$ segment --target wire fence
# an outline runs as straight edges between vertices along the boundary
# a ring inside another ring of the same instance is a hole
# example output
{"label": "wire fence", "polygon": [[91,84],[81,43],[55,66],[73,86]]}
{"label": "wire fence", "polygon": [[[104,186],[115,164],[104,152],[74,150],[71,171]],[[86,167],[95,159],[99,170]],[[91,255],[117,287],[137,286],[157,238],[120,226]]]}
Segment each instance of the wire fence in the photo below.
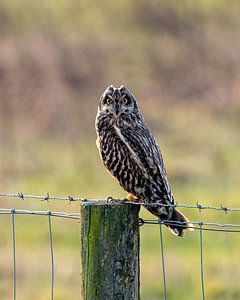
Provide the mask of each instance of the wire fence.
{"label": "wire fence", "polygon": [[[0,215],[11,215],[12,240],[13,256],[13,299],[17,300],[17,272],[16,249],[15,220],[15,215],[20,215],[45,216],[48,218],[49,238],[50,247],[51,265],[51,300],[54,300],[54,284],[55,278],[54,251],[52,227],[52,217],[80,220],[80,213],[72,213],[37,210],[26,210],[10,208],[0,208]],[[224,223],[226,224],[218,223],[205,222],[199,221],[201,222],[191,222],[193,229],[199,230],[200,267],[201,287],[202,299],[205,300],[205,285],[204,274],[203,251],[203,231],[234,233],[240,233],[240,224]],[[37,199],[42,201],[59,200],[73,202],[71,201],[89,202],[97,205],[106,204],[113,205],[114,203],[118,203],[130,205],[156,205],[155,203],[137,202],[129,202],[125,199],[114,199],[111,197],[105,200],[91,200],[84,198],[74,198],[70,196],[66,197],[50,196],[48,193],[46,196],[32,195],[25,195],[21,193],[13,194],[0,193],[0,197],[27,199]],[[162,266],[163,284],[163,296],[164,300],[167,300],[167,287],[165,263],[165,258],[162,225],[168,225],[172,224],[185,227],[187,222],[179,222],[167,220],[162,221],[158,220],[148,220],[139,218],[139,226],[148,225],[159,225],[160,229],[160,245]],[[212,210],[222,211],[226,213],[229,212],[240,212],[240,208],[233,208],[221,206],[220,207],[208,206],[203,206],[198,203],[195,205],[186,205],[177,203],[174,205],[167,205],[170,206],[179,207],[189,209],[196,209],[200,211],[207,209]]]}
{"label": "wire fence", "polygon": [[79,220],[79,214],[75,213],[54,212],[50,211],[35,211],[15,209],[11,209],[1,208],[0,211],[0,215],[11,215],[12,242],[13,260],[13,299],[16,300],[17,298],[17,269],[16,250],[15,217],[15,215],[20,215],[45,216],[48,218],[49,238],[50,249],[51,263],[51,292],[50,299],[53,300],[54,298],[54,288],[55,274],[54,269],[55,271],[54,262],[54,249],[53,244],[52,221],[52,217],[57,217],[71,219]]}
{"label": "wire fence", "polygon": [[177,203],[171,205],[169,204],[156,203],[144,202],[135,202],[131,201],[131,203],[127,198],[125,199],[120,199],[109,197],[105,200],[90,200],[86,198],[74,197],[70,195],[67,197],[52,196],[48,193],[45,195],[32,195],[24,194],[20,192],[21,193],[0,193],[0,197],[17,198],[24,200],[25,199],[34,199],[44,201],[59,200],[73,202],[79,201],[82,202],[89,202],[98,204],[105,203],[112,203],[121,201],[121,203],[126,204],[144,205],[151,206],[158,206],[158,205],[170,207],[192,209],[196,209],[200,211],[205,210],[211,210],[222,211],[226,213],[229,212],[240,212],[240,207],[228,207],[222,205],[222,203],[219,207],[202,205],[198,200],[195,205],[189,205],[183,204],[176,202]]}

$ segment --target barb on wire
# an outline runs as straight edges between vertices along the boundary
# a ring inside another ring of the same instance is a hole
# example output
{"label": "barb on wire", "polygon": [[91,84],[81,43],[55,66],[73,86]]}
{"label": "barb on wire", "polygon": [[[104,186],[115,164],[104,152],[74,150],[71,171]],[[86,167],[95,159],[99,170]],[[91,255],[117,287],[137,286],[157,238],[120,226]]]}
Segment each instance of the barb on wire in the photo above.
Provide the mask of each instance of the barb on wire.
{"label": "barb on wire", "polygon": [[55,200],[72,201],[86,201],[86,199],[84,198],[74,198],[70,196],[68,197],[50,196],[48,192],[46,195],[31,195],[20,193],[0,193],[0,197],[17,198],[19,198],[23,200],[26,199],[37,199],[43,201]]}
{"label": "barb on wire", "polygon": [[119,203],[124,204],[150,206],[154,207],[159,206],[174,207],[190,209],[197,209],[200,213],[204,210],[211,210],[222,211],[226,213],[229,212],[240,212],[240,207],[229,207],[223,206],[221,203],[220,207],[203,205],[201,204],[197,201],[195,205],[189,205],[178,203],[178,202],[174,204],[163,204],[159,202],[153,202],[155,203],[149,202],[131,202],[126,199],[119,199],[117,198],[115,199],[109,196],[107,199],[103,200],[91,200],[86,198],[74,197],[68,195],[68,197],[52,196],[50,196],[48,192],[46,195],[31,195],[20,193],[0,193],[0,197],[17,198],[19,198],[23,200],[26,199],[36,199],[49,202],[51,200],[59,200],[73,202],[86,202],[100,204],[115,204]]}

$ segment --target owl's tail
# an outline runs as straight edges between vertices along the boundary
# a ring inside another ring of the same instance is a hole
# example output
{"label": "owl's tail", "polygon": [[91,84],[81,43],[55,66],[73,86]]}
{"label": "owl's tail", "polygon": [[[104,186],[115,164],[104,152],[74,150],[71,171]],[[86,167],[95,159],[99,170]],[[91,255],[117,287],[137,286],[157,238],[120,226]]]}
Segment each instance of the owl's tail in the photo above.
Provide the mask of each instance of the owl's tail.
{"label": "owl's tail", "polygon": [[178,211],[174,208],[173,210],[170,219],[169,216],[170,214],[168,208],[163,206],[158,206],[154,207],[150,206],[145,206],[150,212],[156,216],[161,220],[165,222],[162,222],[168,227],[173,234],[181,237],[184,236],[186,230],[194,231],[193,225],[182,213]]}
{"label": "owl's tail", "polygon": [[170,229],[170,230],[173,234],[181,237],[184,236],[185,232],[187,229],[191,231],[193,231],[194,230],[193,225],[183,214],[175,209],[174,208],[171,219],[170,219],[168,224],[167,220],[165,225]]}

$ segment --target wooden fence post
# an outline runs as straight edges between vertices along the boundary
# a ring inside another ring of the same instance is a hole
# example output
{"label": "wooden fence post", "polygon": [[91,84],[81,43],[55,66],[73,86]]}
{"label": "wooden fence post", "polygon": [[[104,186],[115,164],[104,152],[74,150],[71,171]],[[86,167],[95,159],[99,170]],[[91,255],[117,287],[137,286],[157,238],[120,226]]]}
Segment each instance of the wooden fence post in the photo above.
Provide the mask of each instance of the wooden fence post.
{"label": "wooden fence post", "polygon": [[136,300],[140,299],[139,290],[139,220],[138,218],[139,206],[135,205],[114,203],[108,204],[86,203],[81,204],[80,214],[81,230],[81,292],[83,300]]}

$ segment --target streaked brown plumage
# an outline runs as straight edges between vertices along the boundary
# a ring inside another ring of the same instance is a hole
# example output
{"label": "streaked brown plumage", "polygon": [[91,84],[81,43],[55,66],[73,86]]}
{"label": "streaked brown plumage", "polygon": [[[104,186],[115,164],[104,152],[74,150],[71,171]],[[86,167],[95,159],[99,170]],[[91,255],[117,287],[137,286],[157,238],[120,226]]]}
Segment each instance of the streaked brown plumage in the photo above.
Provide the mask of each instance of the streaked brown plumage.
{"label": "streaked brown plumage", "polygon": [[[159,206],[145,206],[148,210],[161,219],[173,221],[188,222],[186,218],[172,206],[165,206],[174,204],[174,199],[168,181],[160,150],[153,136],[147,127],[139,110],[137,102],[129,90],[123,86],[116,88],[109,86],[105,91],[100,98],[96,120],[97,144],[103,163],[113,176],[117,179],[119,183],[129,194],[128,196],[129,200],[133,199],[137,199],[151,203],[159,203]],[[175,225],[169,225],[170,230],[176,235],[183,236],[185,229],[193,227],[189,222],[183,226]]]}

